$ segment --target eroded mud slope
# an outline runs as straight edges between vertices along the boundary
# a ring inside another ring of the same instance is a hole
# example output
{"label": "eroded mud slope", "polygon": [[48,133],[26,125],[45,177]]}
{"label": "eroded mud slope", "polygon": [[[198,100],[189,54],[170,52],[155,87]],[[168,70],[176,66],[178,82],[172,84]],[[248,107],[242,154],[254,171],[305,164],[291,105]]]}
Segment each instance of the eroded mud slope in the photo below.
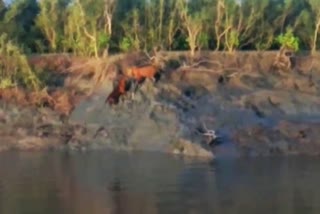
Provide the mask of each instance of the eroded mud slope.
{"label": "eroded mud slope", "polygon": [[[207,150],[217,155],[247,155],[316,154],[320,152],[318,133],[320,122],[320,75],[318,62],[316,58],[306,57],[295,57],[296,65],[289,71],[271,71],[270,67],[275,57],[275,53],[240,53],[236,55],[218,54],[207,54],[191,64],[183,56],[171,55],[164,75],[159,83],[155,85],[151,82],[144,84],[135,97],[134,101],[128,100],[112,108],[103,104],[106,95],[112,89],[107,86],[96,93],[91,99],[84,102],[76,108],[72,115],[73,120],[83,121],[105,127],[108,131],[108,138],[103,140],[105,144],[126,148],[144,150],[157,150],[208,156]],[[220,143],[214,143],[212,147],[207,145],[209,139],[198,132],[205,129],[215,130],[221,138]]]}
{"label": "eroded mud slope", "polygon": [[[310,57],[299,56],[292,58],[293,62],[289,70],[270,69],[276,57],[276,53],[241,52],[233,55],[222,53],[205,53],[197,59],[192,61],[187,59],[184,53],[165,53],[167,61],[161,80],[156,84],[146,81],[136,94],[134,100],[127,99],[116,106],[110,107],[103,102],[112,89],[112,83],[109,78],[105,78],[102,86],[95,89],[93,94],[77,102],[68,118],[61,121],[58,113],[47,109],[18,108],[2,104],[1,134],[9,139],[5,143],[1,143],[2,151],[9,148],[28,149],[56,148],[81,149],[95,149],[106,148],[132,150],[160,151],[207,158],[218,156],[230,155],[235,156],[305,154],[320,154],[320,133],[320,65],[318,56]],[[209,130],[214,130],[219,137],[219,141],[213,141],[202,133]],[[90,86],[91,83],[87,77],[82,80],[80,84]],[[124,57],[120,60],[130,60]],[[34,115],[30,117],[24,115]]]}

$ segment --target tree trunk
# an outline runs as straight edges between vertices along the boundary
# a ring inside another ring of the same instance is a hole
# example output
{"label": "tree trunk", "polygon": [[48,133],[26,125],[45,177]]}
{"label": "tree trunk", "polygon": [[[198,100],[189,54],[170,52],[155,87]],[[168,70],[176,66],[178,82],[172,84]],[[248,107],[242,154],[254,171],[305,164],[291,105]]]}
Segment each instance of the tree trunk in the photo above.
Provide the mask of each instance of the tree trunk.
{"label": "tree trunk", "polygon": [[103,56],[101,57],[106,58],[108,57],[109,49],[109,45],[107,45],[107,46],[103,52]]}
{"label": "tree trunk", "polygon": [[159,32],[157,42],[160,42],[162,38],[162,35],[163,21],[164,5],[164,1],[162,0],[160,2],[160,8],[159,23]]}
{"label": "tree trunk", "polygon": [[215,51],[219,51],[220,47],[220,40],[221,38],[216,29],[216,37],[217,39]]}
{"label": "tree trunk", "polygon": [[192,58],[194,57],[195,53],[196,44],[197,32],[193,32],[193,30],[189,28],[188,27],[189,41],[188,41],[190,48],[190,54]]}
{"label": "tree trunk", "polygon": [[317,45],[317,41],[320,25],[320,17],[317,22],[316,27],[314,32],[314,36],[313,41],[311,53],[314,54],[316,51]]}

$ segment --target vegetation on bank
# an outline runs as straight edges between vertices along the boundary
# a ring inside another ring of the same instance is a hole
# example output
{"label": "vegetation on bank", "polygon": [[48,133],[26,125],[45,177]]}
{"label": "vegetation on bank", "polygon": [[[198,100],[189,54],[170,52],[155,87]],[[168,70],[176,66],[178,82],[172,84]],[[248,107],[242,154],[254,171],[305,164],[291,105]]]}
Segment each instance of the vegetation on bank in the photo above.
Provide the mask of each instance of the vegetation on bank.
{"label": "vegetation on bank", "polygon": [[6,34],[2,34],[0,37],[0,67],[1,65],[0,74],[0,89],[3,89],[11,87],[20,86],[33,90],[37,91],[43,86],[39,78],[40,74],[36,72],[31,68],[29,64],[26,56],[16,44],[10,40],[8,38]]}
{"label": "vegetation on bank", "polygon": [[161,46],[167,50],[190,50],[202,49],[236,51],[245,49],[264,50],[279,48],[280,37],[290,31],[291,40],[298,40],[300,48],[315,51],[320,44],[318,39],[320,24],[320,1],[316,0],[199,0],[195,1],[179,0],[38,0],[12,0],[8,6],[0,0],[0,34],[5,33],[12,39],[23,47],[28,52],[44,53],[69,52],[77,55],[88,56],[104,56],[108,50],[125,52],[133,50],[148,50],[155,46]]}
{"label": "vegetation on bank", "polygon": [[1,55],[1,78],[0,87],[3,88],[18,84],[37,89],[41,87],[40,74],[32,70],[27,63],[25,54],[36,53],[70,53],[77,56],[98,57],[106,56],[110,52],[127,52],[141,50],[150,50],[156,46],[160,46],[164,50],[190,50],[191,55],[194,55],[196,50],[223,50],[231,52],[238,50],[267,50],[288,47],[296,51],[300,49],[316,51],[320,44],[318,37],[320,30],[320,1],[316,0],[198,0],[194,1],[180,0],[12,0],[7,4],[0,0],[0,29],[1,41],[0,45]]}

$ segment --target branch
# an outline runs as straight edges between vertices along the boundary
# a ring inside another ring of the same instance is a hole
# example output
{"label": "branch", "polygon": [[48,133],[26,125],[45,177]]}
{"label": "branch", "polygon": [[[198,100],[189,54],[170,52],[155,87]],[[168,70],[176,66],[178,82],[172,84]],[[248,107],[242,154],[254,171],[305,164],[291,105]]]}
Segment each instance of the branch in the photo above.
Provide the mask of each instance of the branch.
{"label": "branch", "polygon": [[220,38],[226,34],[232,27],[230,26],[228,27],[220,34],[217,36]]}
{"label": "branch", "polygon": [[87,29],[84,27],[83,28],[85,35],[93,41],[96,41],[96,38],[88,33]]}
{"label": "branch", "polygon": [[202,122],[202,125],[204,129],[204,132],[200,132],[199,130],[196,130],[198,133],[204,136],[207,136],[212,138],[213,140],[217,138],[217,136],[214,130],[209,130],[206,126],[204,122]]}

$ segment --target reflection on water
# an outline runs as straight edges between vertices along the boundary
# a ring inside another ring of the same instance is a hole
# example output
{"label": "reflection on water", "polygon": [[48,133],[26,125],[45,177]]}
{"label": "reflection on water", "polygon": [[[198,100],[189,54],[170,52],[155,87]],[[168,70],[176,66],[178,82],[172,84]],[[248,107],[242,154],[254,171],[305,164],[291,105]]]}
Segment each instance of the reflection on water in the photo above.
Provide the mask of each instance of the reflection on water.
{"label": "reflection on water", "polygon": [[211,163],[204,163],[183,160],[162,154],[144,153],[134,154],[107,152],[92,152],[84,154],[50,153],[0,153],[0,214],[100,214],[117,213],[140,214],[173,213],[191,214],[202,213],[243,213],[248,214],[255,213],[264,214],[320,213],[320,189],[318,185],[320,178],[320,159],[302,158],[278,159],[219,159]]}

